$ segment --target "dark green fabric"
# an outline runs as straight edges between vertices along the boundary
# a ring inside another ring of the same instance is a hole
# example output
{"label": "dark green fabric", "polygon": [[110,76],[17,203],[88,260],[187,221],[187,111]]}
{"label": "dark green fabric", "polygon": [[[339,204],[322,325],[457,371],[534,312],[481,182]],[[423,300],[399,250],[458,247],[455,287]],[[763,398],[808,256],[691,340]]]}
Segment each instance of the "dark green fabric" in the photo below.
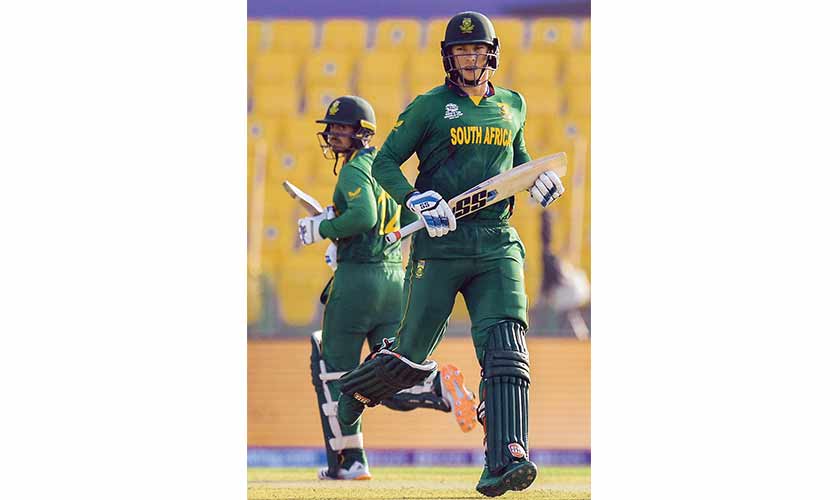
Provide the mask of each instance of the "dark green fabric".
{"label": "dark green fabric", "polygon": [[[478,105],[456,87],[443,85],[415,98],[401,115],[372,164],[373,177],[397,202],[404,203],[408,194],[415,189],[419,191],[435,190],[448,200],[485,180],[531,160],[524,141],[524,129],[527,111],[525,100],[518,92],[494,86],[492,95],[483,97]],[[460,219],[456,230],[441,238],[430,238],[424,230],[415,234],[414,244],[420,258],[452,258],[467,255],[471,243],[468,235],[460,229],[473,223],[498,226],[505,225],[511,214],[512,197]],[[399,168],[415,151],[420,161],[415,186],[411,185]]]}
{"label": "dark green fabric", "polygon": [[320,235],[337,242],[337,262],[402,262],[399,243],[387,244],[383,235],[399,228],[402,221],[411,222],[417,217],[412,214],[404,216],[401,208],[379,185],[371,175],[371,164],[376,154],[375,148],[367,148],[359,151],[341,168],[333,196],[333,202],[337,215],[334,219],[322,222],[319,226]]}
{"label": "dark green fabric", "polygon": [[402,319],[396,334],[396,342],[392,350],[406,356],[414,362],[422,362],[431,354],[444,335],[457,293],[462,293],[470,315],[472,336],[478,360],[483,359],[483,348],[490,327],[502,321],[515,320],[527,326],[527,301],[523,272],[524,255],[520,243],[509,245],[503,257],[483,259],[412,259],[405,275]]}
{"label": "dark green fabric", "polygon": [[403,276],[402,263],[380,263],[358,264],[350,262],[341,262],[337,270],[326,303],[323,321],[323,356],[339,371],[352,370],[358,366],[363,345],[366,340],[370,349],[387,337],[392,337],[399,323],[402,289],[401,281]]}

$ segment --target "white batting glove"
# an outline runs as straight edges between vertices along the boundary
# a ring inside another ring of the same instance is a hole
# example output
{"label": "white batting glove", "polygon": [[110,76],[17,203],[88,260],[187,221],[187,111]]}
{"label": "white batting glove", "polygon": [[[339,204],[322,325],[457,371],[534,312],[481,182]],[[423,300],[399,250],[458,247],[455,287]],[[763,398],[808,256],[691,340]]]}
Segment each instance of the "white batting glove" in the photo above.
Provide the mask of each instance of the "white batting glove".
{"label": "white batting glove", "polygon": [[320,234],[318,229],[321,222],[325,220],[330,220],[335,218],[334,206],[328,206],[324,212],[319,215],[303,218],[298,220],[298,229],[300,241],[305,245],[309,245],[324,239]]}
{"label": "white batting glove", "polygon": [[539,175],[533,186],[529,188],[530,196],[544,208],[557,199],[564,193],[565,189],[559,176],[553,171],[548,171]]}
{"label": "white batting glove", "polygon": [[337,261],[337,247],[334,243],[330,243],[325,253],[325,261],[328,266],[335,272],[338,266]]}
{"label": "white batting glove", "polygon": [[430,237],[440,237],[456,229],[456,219],[451,209],[446,201],[436,191],[426,191],[426,192],[414,195],[409,198],[406,203],[407,207],[413,212],[419,215],[425,226]]}

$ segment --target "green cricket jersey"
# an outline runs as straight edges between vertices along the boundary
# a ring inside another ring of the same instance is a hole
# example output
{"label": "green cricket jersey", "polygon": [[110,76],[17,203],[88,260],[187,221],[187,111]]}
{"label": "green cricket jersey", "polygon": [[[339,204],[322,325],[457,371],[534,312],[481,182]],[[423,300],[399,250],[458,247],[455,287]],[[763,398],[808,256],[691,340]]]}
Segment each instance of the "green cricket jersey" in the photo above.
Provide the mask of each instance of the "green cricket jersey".
{"label": "green cricket jersey", "polygon": [[416,215],[407,210],[403,210],[382,188],[371,176],[371,165],[376,155],[376,148],[370,147],[356,152],[347,163],[341,167],[333,196],[333,203],[337,216],[331,220],[322,221],[319,227],[320,236],[336,241],[338,262],[402,262],[399,243],[387,244],[384,235],[416,219]]}
{"label": "green cricket jersey", "polygon": [[[526,104],[522,95],[514,91],[490,85],[484,97],[469,96],[456,86],[449,84],[437,87],[415,98],[399,117],[372,166],[373,178],[400,203],[405,203],[407,195],[416,189],[421,192],[435,190],[448,200],[485,180],[531,160],[525,145],[524,135]],[[513,197],[458,220],[458,228],[433,242],[425,231],[416,233],[414,241],[415,257],[425,258],[465,257],[488,254],[520,238],[512,231],[483,232],[477,228],[506,226],[511,213]],[[419,159],[419,172],[414,187],[409,184],[399,167],[415,152]],[[477,237],[484,238],[486,246],[472,240]]]}

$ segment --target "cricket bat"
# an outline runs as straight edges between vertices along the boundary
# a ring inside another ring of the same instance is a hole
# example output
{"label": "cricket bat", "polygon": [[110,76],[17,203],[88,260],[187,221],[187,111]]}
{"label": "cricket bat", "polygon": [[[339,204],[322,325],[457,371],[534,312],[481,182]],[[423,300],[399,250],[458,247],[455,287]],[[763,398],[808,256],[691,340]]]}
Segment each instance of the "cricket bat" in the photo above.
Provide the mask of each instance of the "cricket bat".
{"label": "cricket bat", "polygon": [[[532,186],[540,174],[550,170],[555,172],[560,178],[566,174],[567,166],[566,153],[560,152],[525,163],[484,181],[461,194],[450,199],[448,203],[457,219],[461,218],[512,196],[517,192],[526,190]],[[402,228],[385,236],[388,243],[393,243],[423,228],[424,224],[420,219]]]}
{"label": "cricket bat", "polygon": [[299,202],[302,207],[312,216],[321,214],[324,210],[320,203],[311,196],[300,189],[289,181],[284,181],[283,186],[284,188],[291,197]]}

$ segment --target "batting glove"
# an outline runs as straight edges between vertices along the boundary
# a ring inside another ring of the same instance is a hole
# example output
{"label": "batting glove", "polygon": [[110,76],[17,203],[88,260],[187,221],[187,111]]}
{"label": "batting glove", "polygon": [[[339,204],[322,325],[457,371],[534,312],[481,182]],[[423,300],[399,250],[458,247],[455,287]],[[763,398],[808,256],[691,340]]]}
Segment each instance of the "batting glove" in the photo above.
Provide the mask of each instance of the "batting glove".
{"label": "batting glove", "polygon": [[305,245],[309,245],[324,239],[319,232],[319,226],[322,221],[334,219],[335,217],[334,207],[328,206],[324,212],[316,216],[306,217],[298,220],[298,230],[301,243]]}
{"label": "batting glove", "polygon": [[335,272],[338,266],[337,263],[337,247],[334,243],[330,243],[325,253],[325,261],[328,266]]}
{"label": "batting glove", "polygon": [[539,175],[533,186],[529,188],[530,196],[544,208],[557,199],[564,193],[565,189],[561,180],[555,172],[551,171],[547,171]]}
{"label": "batting glove", "polygon": [[419,215],[425,226],[430,237],[440,237],[456,229],[456,219],[451,209],[446,201],[436,191],[428,191],[412,195],[406,202],[406,206],[413,212]]}

